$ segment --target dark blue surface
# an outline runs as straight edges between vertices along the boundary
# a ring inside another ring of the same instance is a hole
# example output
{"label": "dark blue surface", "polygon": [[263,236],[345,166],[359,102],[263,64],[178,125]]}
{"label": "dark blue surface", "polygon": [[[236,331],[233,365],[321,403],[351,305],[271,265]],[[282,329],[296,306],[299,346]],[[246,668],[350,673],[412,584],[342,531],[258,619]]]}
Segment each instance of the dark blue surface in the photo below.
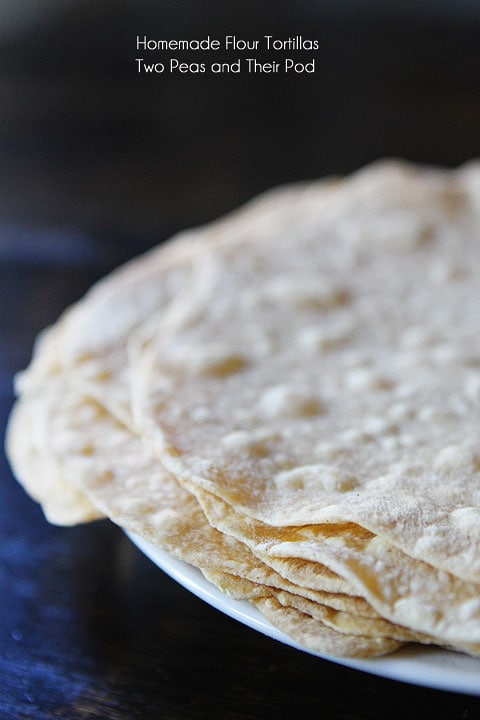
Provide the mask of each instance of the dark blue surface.
{"label": "dark blue surface", "polygon": [[[11,402],[13,374],[28,363],[35,336],[106,271],[179,229],[211,219],[271,185],[351,170],[384,154],[453,166],[480,153],[480,6],[473,2],[257,2],[230,3],[151,0],[31,2],[28,13],[12,2],[0,7],[0,417],[2,436]],[[53,528],[13,478],[2,453],[0,463],[0,720],[65,718],[69,720],[263,720],[302,717],[342,720],[441,718],[457,720],[480,718],[480,699],[403,685],[346,669],[289,649],[232,621],[184,591],[143,557],[116,527],[106,521],[75,528]],[[284,37],[301,32],[321,39],[320,71],[315,78],[284,82],[278,78],[182,79],[163,83],[135,77],[130,68],[135,34],[146,31],[155,37],[192,37],[229,31],[250,38],[266,31]]]}

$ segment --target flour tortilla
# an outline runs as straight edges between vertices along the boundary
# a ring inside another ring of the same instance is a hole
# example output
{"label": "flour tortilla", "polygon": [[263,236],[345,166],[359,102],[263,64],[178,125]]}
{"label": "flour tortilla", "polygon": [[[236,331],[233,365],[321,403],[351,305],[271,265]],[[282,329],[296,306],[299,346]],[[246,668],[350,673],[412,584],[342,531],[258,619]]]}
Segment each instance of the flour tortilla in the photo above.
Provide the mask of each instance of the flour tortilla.
{"label": "flour tortilla", "polygon": [[[96,283],[82,299],[64,311],[58,321],[39,335],[29,367],[16,375],[16,390],[19,395],[31,394],[42,388],[45,380],[59,373],[69,373],[78,387],[99,400],[117,419],[130,425],[132,421],[130,408],[128,350],[132,336],[149,334],[148,327],[156,327],[173,300],[193,284],[197,287],[204,279],[204,263],[198,262],[206,250],[234,242],[241,242],[255,233],[266,237],[276,232],[287,222],[293,223],[292,208],[297,205],[296,218],[302,215],[304,187],[299,184],[270,190],[227,216],[205,226],[179,233],[170,240],[131,260]],[[337,184],[323,180],[316,183],[331,192]]]}
{"label": "flour tortilla", "polygon": [[[17,374],[15,385],[19,396],[29,396],[43,390],[46,381],[66,372],[77,388],[97,400],[123,423],[132,426],[128,356],[132,336],[145,334],[144,324],[155,326],[156,320],[172,301],[194,278],[193,259],[207,247],[247,236],[253,231],[268,236],[289,219],[278,207],[291,207],[303,199],[303,189],[300,185],[271,190],[230,215],[202,228],[181,233],[162,245],[127,263],[96,283],[86,296],[65,311],[56,323],[42,332],[37,339],[29,367]],[[92,520],[100,515],[78,488],[69,487],[52,472],[25,488],[43,505],[47,518],[52,522],[65,525]],[[12,414],[8,442],[20,480],[33,474],[24,472],[24,462],[16,448],[21,442],[14,418],[20,411]],[[326,189],[331,183],[320,181]]]}
{"label": "flour tortilla", "polygon": [[210,248],[202,256],[206,282],[183,292],[165,314],[155,336],[139,348],[130,374],[135,423],[166,467],[180,479],[199,485],[249,516],[275,526],[351,521],[390,541],[407,554],[466,580],[480,583],[480,453],[479,449],[480,405],[478,310],[480,303],[480,267],[479,218],[473,201],[475,173],[419,171],[391,164],[370,169],[339,186],[327,209],[323,201],[332,190],[313,186],[305,191],[302,220],[291,210],[296,223],[266,235]]}
{"label": "flour tortilla", "polygon": [[332,656],[343,657],[374,657],[392,652],[401,647],[401,643],[392,639],[384,638],[368,638],[355,636],[343,635],[329,628],[321,622],[293,608],[284,607],[273,597],[253,599],[253,602],[264,616],[274,625],[298,642],[302,647],[311,651]]}
{"label": "flour tortilla", "polygon": [[[33,445],[39,457],[47,460],[35,466],[36,483],[55,466],[55,476],[83,490],[97,507],[119,524],[182,559],[221,577],[228,573],[253,583],[301,595],[317,605],[317,619],[343,633],[354,627],[357,635],[369,636],[376,625],[376,636],[425,641],[424,635],[433,635],[438,643],[459,646],[473,643],[473,650],[480,649],[480,604],[478,600],[478,587],[464,583],[413,560],[361,528],[345,526],[329,526],[289,528],[269,528],[232,512],[228,505],[201,491],[196,493],[206,513],[206,518],[194,496],[180,488],[174,477],[165,471],[146,445],[106,412],[98,403],[71,390],[60,375],[43,393],[24,400],[20,404],[34,419],[29,425],[28,443]],[[361,598],[342,598],[343,608],[330,600],[325,588],[320,594],[310,587],[294,586],[261,561],[270,555],[288,557],[290,552],[296,557],[312,557],[347,580],[356,594],[367,598],[369,603],[388,623],[363,611]],[[406,626],[396,631],[392,623]],[[354,612],[359,604],[361,615]]]}
{"label": "flour tortilla", "polygon": [[[42,486],[42,476],[56,466],[56,475],[66,482],[78,485],[117,522],[179,558],[195,565],[222,590],[237,598],[252,600],[264,596],[275,597],[281,588],[290,595],[304,590],[286,581],[251,555],[245,546],[213,529],[208,523],[193,496],[183,491],[173,477],[166,473],[145,448],[138,447],[139,441],[109,415],[96,402],[70,392],[64,382],[62,389],[57,381],[48,396],[28,398],[18,405],[22,410],[15,421],[20,424],[33,417],[29,428],[35,430],[28,437],[36,452],[37,460],[34,468],[23,468],[32,484],[31,470],[35,471],[38,483]],[[353,613],[357,603],[366,603],[360,598],[341,597],[327,592],[306,591],[314,606],[321,605],[326,626],[344,635],[352,635],[347,631],[352,625],[363,638],[359,643],[349,637],[338,639],[338,651],[348,656],[359,651],[375,655],[390,651],[398,646],[390,637],[403,641],[417,638],[379,619],[377,629],[375,621]],[[45,427],[51,428],[49,433],[42,432]],[[373,637],[370,647],[368,637]]]}
{"label": "flour tortilla", "polygon": [[[205,491],[191,486],[211,525],[248,545],[254,554],[267,564],[274,558],[306,562],[303,581],[307,587],[315,587],[314,567],[317,562],[345,578],[354,588],[353,593],[365,598],[380,616],[396,624],[407,627],[418,633],[436,637],[439,643],[458,647],[469,643],[480,650],[480,606],[478,585],[460,580],[455,576],[432,567],[407,555],[383,539],[358,526],[350,524],[275,528],[234,512],[227,504]],[[287,574],[290,580],[299,580],[298,575]]]}
{"label": "flour tortilla", "polygon": [[[377,613],[361,598],[345,594],[351,586],[326,569],[324,582],[313,589],[297,586],[254,557],[245,545],[211,527],[194,496],[182,489],[177,482],[158,462],[140,440],[102,408],[97,402],[74,391],[62,377],[58,377],[40,394],[24,399],[17,404],[14,438],[22,440],[11,454],[13,465],[29,491],[45,506],[49,506],[50,494],[64,496],[74,506],[71,498],[78,489],[93,502],[98,517],[103,512],[118,524],[182,559],[204,569],[219,573],[229,573],[258,584],[284,589],[292,593],[299,592],[315,602],[330,604],[337,609],[375,617]],[[61,480],[62,484],[52,488],[51,477]],[[52,520],[62,524],[64,519],[61,513]],[[78,521],[93,519],[86,515]]]}
{"label": "flour tortilla", "polygon": [[105,517],[80,489],[65,480],[54,458],[45,456],[31,440],[35,434],[36,419],[24,402],[17,402],[10,416],[6,441],[11,464],[17,476],[30,496],[41,505],[46,518],[53,524],[68,526],[88,522]]}
{"label": "flour tortilla", "polygon": [[[53,520],[66,523],[86,521],[104,515],[197,566],[227,592],[252,599],[279,626],[290,629],[299,642],[328,654],[371,655],[392,651],[400,642],[382,636],[383,629],[406,621],[398,636],[437,642],[478,654],[478,576],[478,476],[479,348],[474,329],[479,289],[478,223],[480,172],[476,164],[458,172],[442,172],[389,163],[367,169],[347,180],[275,190],[232,215],[136,260],[100,283],[39,340],[31,365],[16,384],[22,398],[11,419],[8,446],[17,474]],[[222,533],[209,526],[192,490],[213,526],[217,521],[209,505],[228,508]],[[372,643],[366,628],[383,637]],[[267,528],[268,543],[257,534]],[[326,628],[322,616],[337,629]]]}
{"label": "flour tortilla", "polygon": [[60,373],[73,372],[76,385],[98,399],[121,421],[130,423],[130,411],[127,351],[128,337],[153,314],[167,305],[178,290],[186,283],[199,234],[192,231],[185,233],[131,261],[100,281],[79,301],[65,311],[56,323],[38,338],[30,366],[16,377],[16,390],[21,395],[30,394],[42,389],[44,382]]}

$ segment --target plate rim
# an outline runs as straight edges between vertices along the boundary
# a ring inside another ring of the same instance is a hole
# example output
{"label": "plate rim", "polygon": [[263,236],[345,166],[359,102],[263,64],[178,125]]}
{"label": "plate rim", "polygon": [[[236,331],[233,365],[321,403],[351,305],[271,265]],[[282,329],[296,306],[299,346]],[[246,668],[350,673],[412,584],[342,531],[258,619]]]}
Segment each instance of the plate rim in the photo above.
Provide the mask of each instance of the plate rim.
{"label": "plate rim", "polygon": [[339,658],[307,649],[278,629],[262,616],[255,606],[246,600],[237,600],[229,597],[204,577],[200,570],[152,544],[137,534],[124,529],[125,533],[135,546],[160,569],[191,593],[226,615],[255,630],[273,639],[298,650],[345,667],[381,677],[435,690],[457,693],[474,696],[480,696],[480,659],[440,648],[417,645],[406,646],[392,654],[378,658],[366,659]]}

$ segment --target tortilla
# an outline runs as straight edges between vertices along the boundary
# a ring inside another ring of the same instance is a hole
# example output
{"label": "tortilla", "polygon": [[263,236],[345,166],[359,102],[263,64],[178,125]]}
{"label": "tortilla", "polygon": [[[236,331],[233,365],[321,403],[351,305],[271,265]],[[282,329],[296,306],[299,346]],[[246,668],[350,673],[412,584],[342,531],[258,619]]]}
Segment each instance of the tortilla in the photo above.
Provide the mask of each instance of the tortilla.
{"label": "tortilla", "polygon": [[25,403],[18,402],[13,409],[9,421],[6,442],[11,465],[24,488],[35,501],[41,504],[45,516],[51,523],[66,526],[92,521],[105,516],[90,501],[83,491],[65,480],[56,462],[39,451],[31,439],[35,436],[34,418]]}
{"label": "tortilla", "polygon": [[18,400],[9,425],[7,448],[15,473],[52,522],[71,524],[104,516],[196,567],[228,595],[253,601],[262,613],[306,648],[329,655],[372,656],[391,652],[405,642],[433,643],[480,655],[479,457],[480,399],[478,324],[480,292],[480,247],[478,243],[480,168],[476,163],[454,172],[391,163],[380,163],[343,180],[316,182],[275,190],[211,225],[183,234],[106,277],[39,338],[30,366],[17,379]]}
{"label": "tortilla", "polygon": [[401,643],[395,640],[387,638],[369,638],[358,636],[344,635],[333,630],[321,622],[293,608],[284,607],[273,597],[253,599],[254,604],[267,619],[275,626],[297,641],[301,647],[310,651],[340,657],[374,657],[392,652],[401,647]]}
{"label": "tortilla", "polygon": [[[375,614],[363,599],[338,593],[338,589],[347,590],[350,586],[325,568],[325,583],[315,589],[300,588],[254,558],[245,545],[211,527],[194,496],[182,489],[177,482],[158,462],[145,445],[124,426],[107,413],[97,402],[73,391],[63,377],[57,377],[42,393],[19,402],[15,411],[14,436],[25,441],[11,454],[14,466],[29,491],[43,496],[38,500],[47,507],[51,496],[64,495],[67,487],[72,495],[77,491],[86,495],[94,505],[97,515],[104,513],[125,529],[138,534],[182,559],[204,569],[238,575],[253,582],[304,594],[312,600],[328,604],[333,597],[333,607],[345,610],[360,610],[364,615]],[[62,486],[54,488],[48,484],[52,477],[62,480]],[[54,519],[60,524],[64,520],[61,516]],[[87,515],[79,521],[92,519]]]}
{"label": "tortilla", "polygon": [[[299,592],[315,605],[323,608],[325,624],[337,632],[346,634],[346,620],[358,629],[356,634],[364,636],[361,647],[366,649],[367,637],[390,637],[391,632],[401,640],[416,638],[413,634],[406,635],[380,620],[378,629],[371,636],[371,627],[375,629],[375,621],[354,613],[368,605],[362,599],[301,588],[287,581],[253,556],[244,544],[211,528],[194,497],[180,488],[177,482],[150,456],[146,447],[97,403],[71,391],[60,376],[48,386],[48,391],[23,401],[18,404],[16,422],[20,429],[30,428],[29,441],[36,453],[36,463],[29,468],[28,462],[22,467],[29,486],[43,486],[42,478],[45,473],[61,479],[65,488],[70,483],[83,489],[88,496],[114,520],[130,531],[135,532],[182,560],[197,565],[207,578],[232,597],[251,600],[264,596],[275,597],[280,591],[292,596]],[[382,646],[375,639],[368,653],[380,654]],[[344,640],[346,654],[353,652],[351,641]],[[389,639],[385,648],[390,649],[392,644]],[[33,456],[21,453],[22,458]],[[391,629],[390,634],[384,628]]]}
{"label": "tortilla", "polygon": [[275,527],[351,521],[388,540],[409,555],[471,582],[480,582],[480,456],[478,448],[480,417],[478,311],[480,304],[480,253],[477,210],[470,196],[470,175],[451,172],[418,171],[395,165],[370,169],[348,181],[331,198],[331,208],[325,209],[325,187],[306,188],[301,222],[297,219],[298,200],[291,211],[295,221],[275,233],[209,248],[202,255],[205,281],[180,294],[168,309],[154,336],[132,353],[132,401],[136,426],[170,472],[211,492],[245,514]]}
{"label": "tortilla", "polygon": [[[358,526],[350,524],[327,524],[282,528],[272,527],[236,513],[226,503],[198,488],[195,493],[211,525],[247,544],[254,554],[268,565],[271,557],[306,561],[304,584],[313,588],[315,583],[313,568],[319,563],[346,579],[353,587],[353,593],[366,599],[381,617],[418,633],[436,637],[440,643],[455,646],[469,644],[480,647],[480,603],[478,597],[479,589],[477,584],[460,580],[455,576],[432,567],[407,555],[383,539]],[[288,575],[291,580],[299,578],[294,575]]]}

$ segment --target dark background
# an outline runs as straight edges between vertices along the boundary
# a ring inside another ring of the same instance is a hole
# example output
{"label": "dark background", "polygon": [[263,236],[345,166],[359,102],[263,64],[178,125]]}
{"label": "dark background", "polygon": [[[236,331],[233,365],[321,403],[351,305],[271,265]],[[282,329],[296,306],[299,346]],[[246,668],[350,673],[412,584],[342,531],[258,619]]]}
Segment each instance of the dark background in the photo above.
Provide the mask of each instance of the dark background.
{"label": "dark background", "polygon": [[[27,364],[35,335],[109,269],[185,227],[208,221],[274,184],[348,172],[385,155],[454,166],[480,154],[480,4],[476,2],[321,2],[196,2],[184,0],[32,0],[27,3],[0,4],[0,378],[2,426],[12,403],[12,375]],[[191,596],[156,569],[109,522],[69,529],[51,527],[14,481],[2,457],[0,487],[0,718],[88,718],[247,719],[290,717],[313,712],[321,718],[480,718],[479,699],[409,686],[347,670],[283,647],[229,620]],[[136,73],[136,34],[157,39],[236,36],[249,40],[271,34],[284,39],[298,34],[319,40],[316,75],[144,76]]]}
{"label": "dark background", "polygon": [[[480,7],[476,1],[358,2],[309,0],[266,2],[244,0],[240,3],[184,0],[30,0],[27,10],[7,11],[0,33],[0,68],[2,220],[36,228],[62,225],[117,242],[121,236],[142,245],[184,226],[212,218],[273,184],[350,171],[379,157],[395,155],[417,161],[456,165],[479,153],[480,87]],[[298,34],[319,39],[315,76],[273,75],[138,75],[135,64],[137,35],[161,38],[221,37],[227,33],[250,39],[269,34],[284,38]]]}

